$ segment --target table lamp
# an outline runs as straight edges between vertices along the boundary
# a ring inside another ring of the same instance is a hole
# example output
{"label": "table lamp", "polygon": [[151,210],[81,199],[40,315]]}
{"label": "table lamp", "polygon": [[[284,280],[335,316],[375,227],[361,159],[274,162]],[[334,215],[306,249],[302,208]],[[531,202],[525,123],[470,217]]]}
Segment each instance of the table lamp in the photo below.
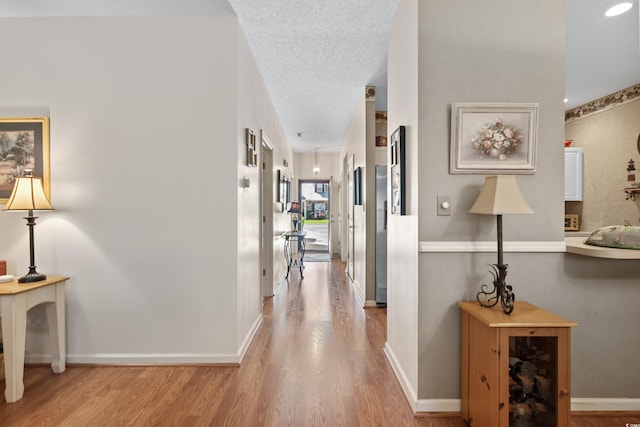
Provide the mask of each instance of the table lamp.
{"label": "table lamp", "polygon": [[292,214],[292,218],[293,228],[294,231],[300,231],[298,230],[299,220],[299,214],[301,214],[301,207],[299,202],[295,201],[292,201],[288,213]]}
{"label": "table lamp", "polygon": [[18,282],[23,283],[37,282],[46,279],[46,275],[38,273],[36,269],[34,257],[34,234],[35,218],[33,215],[33,210],[54,210],[44,192],[41,179],[32,176],[29,170],[26,175],[17,178],[11,195],[3,210],[26,210],[28,213],[25,218],[29,229],[30,249],[30,264],[28,273],[18,279]]}
{"label": "table lamp", "polygon": [[499,301],[504,312],[509,315],[514,309],[515,296],[512,290],[512,286],[506,284],[507,266],[503,261],[502,214],[533,214],[533,212],[520,192],[514,175],[494,175],[485,177],[485,183],[478,197],[469,212],[477,214],[497,215],[497,247],[498,257],[497,264],[491,264],[494,288],[489,292],[487,286],[483,284],[480,291],[477,295],[477,299],[481,306],[494,307]]}

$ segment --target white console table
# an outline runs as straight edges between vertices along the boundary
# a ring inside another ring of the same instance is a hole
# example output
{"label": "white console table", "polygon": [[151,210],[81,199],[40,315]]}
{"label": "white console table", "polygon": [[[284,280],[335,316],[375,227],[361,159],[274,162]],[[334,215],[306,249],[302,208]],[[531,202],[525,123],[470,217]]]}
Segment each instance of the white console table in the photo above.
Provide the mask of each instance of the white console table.
{"label": "white console table", "polygon": [[6,385],[5,398],[8,403],[16,402],[23,397],[24,388],[23,384],[26,331],[26,315],[28,310],[39,304],[46,304],[46,310],[53,355],[52,368],[53,372],[60,373],[65,370],[65,295],[64,286],[69,277],[57,276],[49,276],[46,280],[30,283],[18,283],[17,279],[4,283],[0,283],[0,316],[2,320],[2,339],[4,350],[5,376]]}

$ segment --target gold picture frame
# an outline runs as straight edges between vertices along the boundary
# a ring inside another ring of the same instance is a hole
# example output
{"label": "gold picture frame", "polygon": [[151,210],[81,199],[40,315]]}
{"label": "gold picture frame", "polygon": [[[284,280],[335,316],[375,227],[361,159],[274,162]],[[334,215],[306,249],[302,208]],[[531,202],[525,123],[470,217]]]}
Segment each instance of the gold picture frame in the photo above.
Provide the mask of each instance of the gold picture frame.
{"label": "gold picture frame", "polygon": [[28,170],[32,171],[33,176],[42,178],[43,189],[47,198],[51,201],[50,188],[50,125],[48,117],[16,117],[14,118],[0,118],[0,204],[6,203],[12,192],[16,178],[25,175]]}
{"label": "gold picture frame", "polygon": [[565,214],[564,230],[567,231],[579,231],[579,215],[577,214]]}

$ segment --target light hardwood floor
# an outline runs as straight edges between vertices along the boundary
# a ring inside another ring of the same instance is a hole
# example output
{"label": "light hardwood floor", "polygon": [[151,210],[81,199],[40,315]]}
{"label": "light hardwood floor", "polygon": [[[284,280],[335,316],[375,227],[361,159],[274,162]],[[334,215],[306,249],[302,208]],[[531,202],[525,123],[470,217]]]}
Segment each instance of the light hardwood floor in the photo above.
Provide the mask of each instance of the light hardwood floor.
{"label": "light hardwood floor", "polygon": [[[383,353],[386,329],[386,313],[384,309],[362,309],[346,281],[343,262],[328,263],[307,263],[304,280],[300,281],[299,272],[294,271],[275,297],[266,301],[264,322],[240,367],[183,366],[179,367],[103,367],[69,366],[64,374],[54,375],[48,367],[28,366],[25,372],[25,393],[23,399],[13,405],[0,401],[0,427],[27,426],[243,426],[407,426],[462,427],[466,424],[457,416],[414,416]],[[640,417],[628,414],[615,417],[574,415],[571,427],[623,427],[627,423],[640,423]]]}

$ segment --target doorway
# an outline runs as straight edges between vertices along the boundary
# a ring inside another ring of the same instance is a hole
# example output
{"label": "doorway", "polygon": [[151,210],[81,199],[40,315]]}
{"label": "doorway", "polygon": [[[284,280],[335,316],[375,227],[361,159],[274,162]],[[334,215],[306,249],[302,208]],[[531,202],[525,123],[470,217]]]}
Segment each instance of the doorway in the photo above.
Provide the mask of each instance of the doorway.
{"label": "doorway", "polygon": [[353,281],[354,273],[354,195],[354,186],[353,177],[355,156],[353,154],[345,156],[343,168],[344,173],[343,182],[347,182],[347,187],[343,195],[345,201],[344,206],[346,214],[346,218],[344,234],[346,237],[347,244],[343,246],[346,250],[345,252],[347,268],[346,269],[347,275],[351,281]]}
{"label": "doorway", "polygon": [[298,192],[302,210],[303,229],[307,233],[305,238],[306,242],[306,251],[330,253],[330,211],[331,207],[330,202],[330,180],[325,179],[307,180],[300,179],[299,182]]}
{"label": "doorway", "polygon": [[270,297],[274,295],[274,280],[273,265],[274,261],[273,238],[273,184],[274,180],[273,173],[273,147],[263,131],[261,137],[261,155],[260,194],[261,200],[260,204],[261,208],[260,228],[261,238],[261,244],[260,248],[261,256],[261,284],[263,297]]}

